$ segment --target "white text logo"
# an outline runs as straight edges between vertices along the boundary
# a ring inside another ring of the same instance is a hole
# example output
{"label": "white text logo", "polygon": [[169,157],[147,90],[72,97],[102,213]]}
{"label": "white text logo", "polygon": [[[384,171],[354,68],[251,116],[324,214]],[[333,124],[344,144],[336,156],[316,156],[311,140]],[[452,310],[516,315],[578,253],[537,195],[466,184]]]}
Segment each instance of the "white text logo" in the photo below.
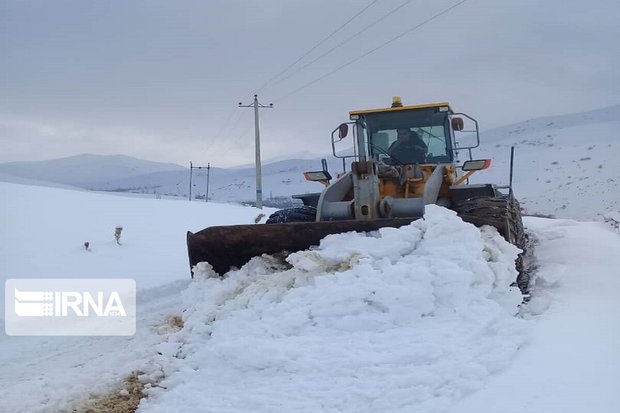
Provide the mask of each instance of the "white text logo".
{"label": "white text logo", "polygon": [[63,292],[37,291],[26,292],[15,289],[15,313],[19,316],[66,316],[73,314],[80,317],[84,317],[93,314],[100,317],[111,316],[127,316],[126,312],[124,308],[118,292],[112,292],[104,299],[104,292],[97,292],[95,297],[89,292],[83,292],[67,291]]}
{"label": "white text logo", "polygon": [[136,292],[135,281],[128,279],[10,279],[5,282],[5,328],[8,335],[133,335],[135,331],[135,298]]}

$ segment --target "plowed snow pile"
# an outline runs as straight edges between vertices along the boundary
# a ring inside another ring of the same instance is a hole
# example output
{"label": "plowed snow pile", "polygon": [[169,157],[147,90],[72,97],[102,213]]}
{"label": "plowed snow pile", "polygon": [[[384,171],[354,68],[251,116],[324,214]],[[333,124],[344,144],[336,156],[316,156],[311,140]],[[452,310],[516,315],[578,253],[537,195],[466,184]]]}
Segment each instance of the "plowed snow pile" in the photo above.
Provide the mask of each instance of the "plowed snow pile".
{"label": "plowed snow pile", "polygon": [[328,236],[317,249],[292,254],[287,260],[292,268],[285,267],[268,257],[254,259],[239,271],[230,272],[224,279],[212,278],[207,266],[200,268],[198,278],[185,293],[184,328],[158,347],[166,378],[148,391],[149,398],[142,401],[139,412],[292,412],[322,412],[443,411],[459,398],[480,388],[490,375],[504,369],[527,338],[532,323],[515,316],[522,298],[517,288],[509,286],[516,277],[514,263],[518,250],[503,240],[493,227],[478,229],[461,221],[452,211],[430,205],[423,219],[401,229],[386,228],[366,235],[352,233]]}

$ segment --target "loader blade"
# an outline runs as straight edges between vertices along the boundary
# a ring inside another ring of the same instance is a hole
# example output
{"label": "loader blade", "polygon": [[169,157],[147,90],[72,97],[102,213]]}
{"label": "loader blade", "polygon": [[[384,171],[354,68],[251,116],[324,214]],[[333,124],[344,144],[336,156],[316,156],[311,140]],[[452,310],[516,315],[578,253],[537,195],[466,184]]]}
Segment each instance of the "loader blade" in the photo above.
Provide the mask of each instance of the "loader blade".
{"label": "loader blade", "polygon": [[187,231],[187,240],[190,268],[201,262],[208,262],[218,274],[222,275],[234,267],[240,268],[253,257],[285,251],[290,253],[307,249],[311,246],[319,244],[321,239],[328,235],[352,231],[359,232],[373,231],[383,227],[399,227],[411,223],[415,218],[398,218],[396,219],[383,219],[367,221],[355,221],[301,222],[291,223],[221,226],[210,227],[195,233]]}

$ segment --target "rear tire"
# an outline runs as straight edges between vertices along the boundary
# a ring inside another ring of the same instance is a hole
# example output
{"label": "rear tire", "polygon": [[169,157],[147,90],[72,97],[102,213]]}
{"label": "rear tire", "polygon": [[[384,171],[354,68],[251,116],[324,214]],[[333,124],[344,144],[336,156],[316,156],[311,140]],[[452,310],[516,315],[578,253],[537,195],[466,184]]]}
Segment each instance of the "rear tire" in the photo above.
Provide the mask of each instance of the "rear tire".
{"label": "rear tire", "polygon": [[275,213],[271,214],[266,223],[269,224],[283,223],[296,222],[311,222],[315,221],[316,217],[317,210],[315,207],[309,206],[304,205],[304,206],[288,208],[276,211]]}

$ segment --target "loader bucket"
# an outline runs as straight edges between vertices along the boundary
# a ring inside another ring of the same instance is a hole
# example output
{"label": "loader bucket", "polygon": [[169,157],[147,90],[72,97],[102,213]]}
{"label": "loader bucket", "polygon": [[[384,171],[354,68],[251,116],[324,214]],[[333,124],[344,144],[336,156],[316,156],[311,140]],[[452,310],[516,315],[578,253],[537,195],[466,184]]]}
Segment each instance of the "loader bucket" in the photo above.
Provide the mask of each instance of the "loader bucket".
{"label": "loader bucket", "polygon": [[304,222],[273,224],[241,225],[209,227],[196,233],[187,232],[187,242],[190,266],[191,268],[200,262],[208,262],[218,274],[222,275],[234,267],[240,268],[253,257],[285,251],[290,253],[307,249],[311,246],[319,244],[321,239],[328,235],[352,231],[359,232],[373,231],[383,227],[399,227],[411,223],[415,218],[397,218],[393,219],[382,219],[367,221],[360,221],[348,220],[344,221]]}

